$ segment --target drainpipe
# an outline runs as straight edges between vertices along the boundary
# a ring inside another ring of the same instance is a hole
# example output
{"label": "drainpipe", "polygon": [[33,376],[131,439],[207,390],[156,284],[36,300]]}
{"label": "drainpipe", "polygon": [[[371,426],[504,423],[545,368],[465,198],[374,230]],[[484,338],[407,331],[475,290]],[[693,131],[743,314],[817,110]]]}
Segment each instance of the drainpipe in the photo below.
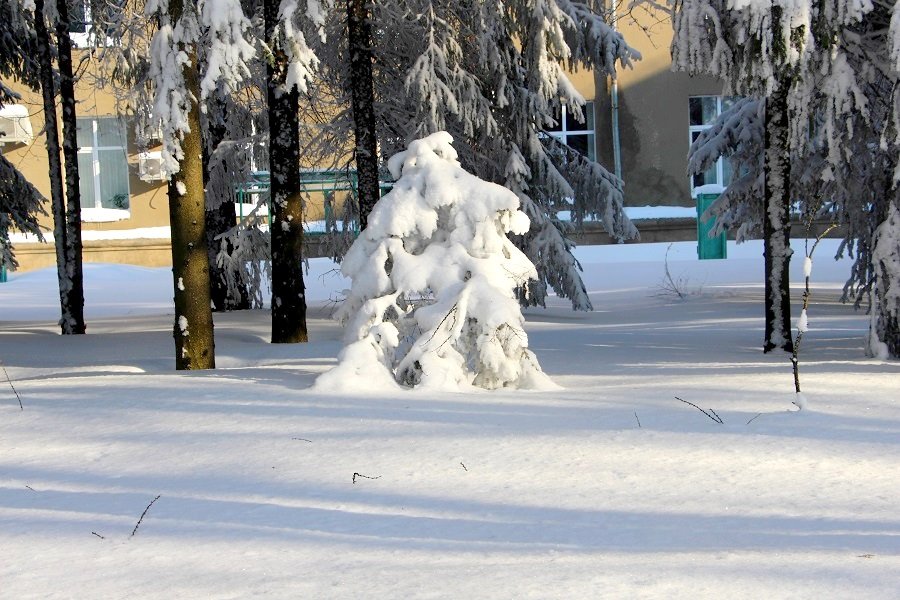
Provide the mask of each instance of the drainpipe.
{"label": "drainpipe", "polygon": [[[621,179],[622,177],[621,152],[621,147],[619,125],[619,112],[618,83],[614,63],[610,82],[611,116],[613,155],[614,171],[616,176]],[[617,31],[617,21],[616,0],[610,0],[610,24],[614,32]]]}

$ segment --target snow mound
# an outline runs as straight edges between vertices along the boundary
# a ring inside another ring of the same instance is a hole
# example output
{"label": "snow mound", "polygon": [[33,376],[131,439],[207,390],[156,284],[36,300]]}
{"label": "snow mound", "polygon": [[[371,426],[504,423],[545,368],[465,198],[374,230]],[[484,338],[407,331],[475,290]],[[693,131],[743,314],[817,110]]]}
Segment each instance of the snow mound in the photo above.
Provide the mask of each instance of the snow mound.
{"label": "snow mound", "polygon": [[543,373],[534,354],[529,349],[519,302],[513,290],[538,276],[532,262],[506,238],[508,232],[523,234],[529,230],[529,219],[519,208],[518,196],[501,186],[484,181],[461,169],[449,133],[439,132],[411,143],[408,149],[390,158],[389,167],[397,181],[392,191],[380,199],[369,217],[368,226],[348,251],[341,272],[352,280],[352,287],[336,316],[345,324],[348,345],[340,352],[338,367],[320,376],[315,386],[321,390],[342,391],[409,386],[446,390],[489,388],[551,389],[557,386]]}

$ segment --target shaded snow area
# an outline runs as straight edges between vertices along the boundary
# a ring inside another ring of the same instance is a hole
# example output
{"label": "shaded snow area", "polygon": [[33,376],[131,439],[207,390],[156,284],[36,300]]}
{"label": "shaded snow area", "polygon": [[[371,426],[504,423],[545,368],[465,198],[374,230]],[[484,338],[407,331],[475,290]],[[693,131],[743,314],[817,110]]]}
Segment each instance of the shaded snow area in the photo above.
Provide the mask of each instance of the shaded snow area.
{"label": "shaded snow area", "polygon": [[[342,335],[328,299],[349,286],[326,260],[314,260],[309,274],[310,344],[270,345],[268,313],[262,310],[215,315],[218,371],[179,373],[174,370],[172,283],[170,270],[85,264],[87,336],[58,336],[54,270],[15,274],[0,289],[0,482],[0,597],[5,598],[679,598],[897,598],[900,567],[900,363],[864,358],[868,316],[838,302],[849,263],[828,260],[836,247],[830,240],[817,250],[800,374],[808,409],[795,412],[790,362],[785,354],[762,355],[762,244],[729,245],[729,260],[697,262],[693,244],[673,245],[668,269],[688,293],[683,301],[661,291],[666,244],[578,248],[595,312],[574,314],[561,299],[546,309],[525,311],[529,346],[561,390],[442,393],[424,391],[331,393],[310,391],[316,376],[335,365]],[[792,276],[797,319],[803,270],[802,244],[797,244]],[[720,415],[722,425],[674,396]]]}

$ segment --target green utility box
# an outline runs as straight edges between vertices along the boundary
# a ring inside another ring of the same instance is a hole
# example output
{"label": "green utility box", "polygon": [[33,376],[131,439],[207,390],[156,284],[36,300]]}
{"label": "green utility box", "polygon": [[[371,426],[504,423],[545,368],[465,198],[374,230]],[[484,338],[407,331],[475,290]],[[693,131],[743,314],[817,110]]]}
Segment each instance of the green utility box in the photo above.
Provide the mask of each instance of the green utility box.
{"label": "green utility box", "polygon": [[0,283],[6,282],[7,280],[7,270],[5,265],[0,265]]}
{"label": "green utility box", "polygon": [[711,218],[705,221],[701,217],[709,207],[718,199],[718,194],[701,193],[696,195],[697,218],[698,259],[702,260],[709,259],[723,259],[727,258],[727,238],[724,232],[718,236],[710,237],[709,234],[713,227],[715,219]]}

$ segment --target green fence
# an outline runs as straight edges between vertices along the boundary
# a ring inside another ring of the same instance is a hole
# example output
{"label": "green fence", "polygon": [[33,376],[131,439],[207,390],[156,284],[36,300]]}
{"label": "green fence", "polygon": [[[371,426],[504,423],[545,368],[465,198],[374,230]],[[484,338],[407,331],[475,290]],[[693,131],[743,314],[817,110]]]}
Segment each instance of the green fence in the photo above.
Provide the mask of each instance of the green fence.
{"label": "green fence", "polygon": [[[349,192],[348,202],[358,203],[358,177],[355,170],[333,170],[303,169],[300,174],[302,190],[306,193],[323,193],[323,206],[325,221],[325,228],[321,231],[308,231],[306,235],[322,235],[328,233],[332,233],[335,225],[334,202],[335,192]],[[237,194],[239,205],[239,217],[244,218],[243,207],[248,196],[269,195],[270,181],[268,171],[253,172],[251,181],[239,186],[237,190]],[[394,186],[392,181],[380,181],[379,187],[382,196]],[[354,226],[353,233],[358,233],[358,221]],[[268,216],[271,221],[271,207],[269,203]],[[271,202],[267,197],[266,202]]]}

